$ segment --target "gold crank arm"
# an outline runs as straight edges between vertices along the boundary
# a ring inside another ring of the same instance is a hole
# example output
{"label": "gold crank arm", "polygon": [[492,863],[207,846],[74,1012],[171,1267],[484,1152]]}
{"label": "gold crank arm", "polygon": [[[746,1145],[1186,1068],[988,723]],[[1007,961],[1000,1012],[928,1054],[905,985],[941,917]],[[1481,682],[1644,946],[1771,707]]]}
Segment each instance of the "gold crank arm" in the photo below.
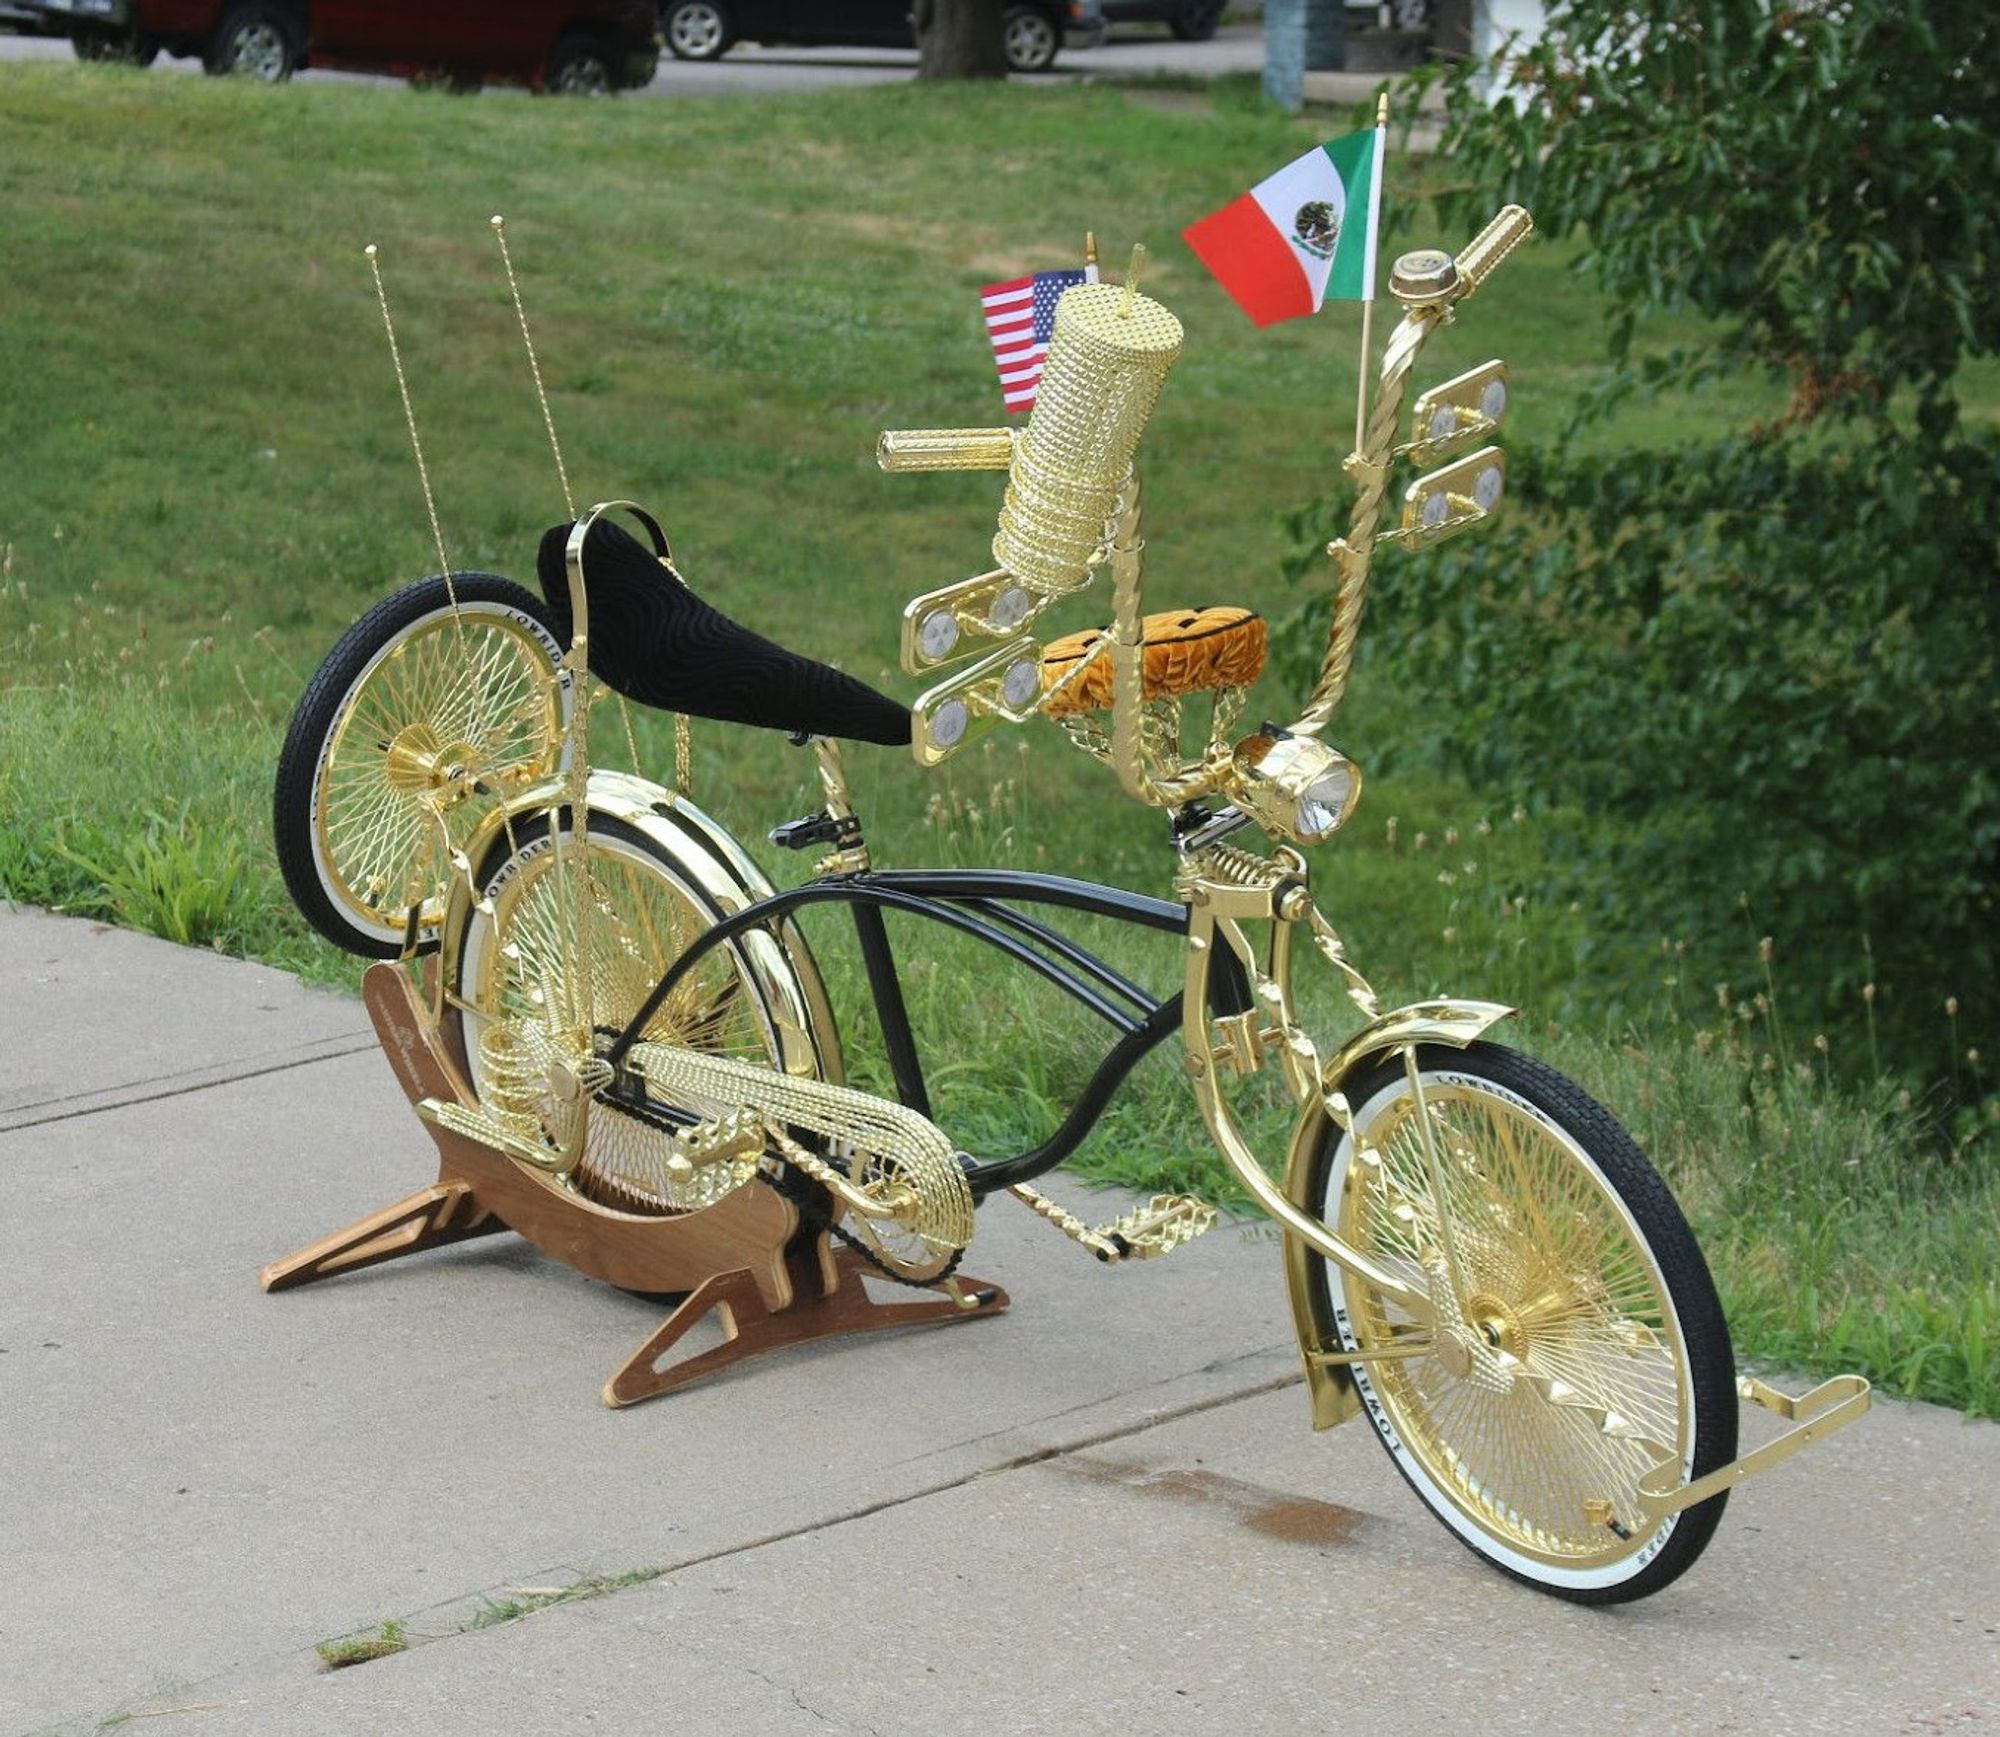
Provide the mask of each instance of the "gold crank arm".
{"label": "gold crank arm", "polygon": [[884,1221],[908,1222],[914,1219],[921,1203],[915,1190],[902,1185],[878,1195],[856,1186],[845,1174],[777,1129],[767,1130],[772,1145],[784,1160],[836,1196],[848,1210],[861,1217]]}
{"label": "gold crank arm", "polygon": [[547,1175],[560,1178],[571,1173],[582,1154],[582,1140],[575,1141],[575,1151],[563,1152],[518,1135],[487,1115],[455,1103],[427,1097],[415,1105],[418,1115],[424,1120],[457,1135],[492,1148]]}

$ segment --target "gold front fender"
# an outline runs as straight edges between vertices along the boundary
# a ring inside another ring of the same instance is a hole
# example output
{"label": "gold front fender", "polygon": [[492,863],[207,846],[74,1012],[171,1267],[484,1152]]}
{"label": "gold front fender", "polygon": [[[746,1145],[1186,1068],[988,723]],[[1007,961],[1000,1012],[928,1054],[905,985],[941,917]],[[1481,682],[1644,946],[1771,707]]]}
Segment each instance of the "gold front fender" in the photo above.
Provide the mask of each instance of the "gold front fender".
{"label": "gold front fender", "polygon": [[[1307,1197],[1307,1172],[1330,1121],[1327,1099],[1375,1057],[1415,1044],[1442,1044],[1464,1049],[1514,1010],[1503,1005],[1476,1001],[1441,999],[1413,1004],[1376,1017],[1347,1040],[1321,1069],[1319,1094],[1303,1111],[1293,1133],[1284,1178],[1284,1193],[1293,1206],[1309,1214],[1317,1209]],[[1314,1429],[1327,1429],[1358,1412],[1361,1402],[1347,1366],[1325,1362],[1323,1354],[1340,1351],[1340,1343],[1324,1285],[1314,1286],[1312,1276],[1324,1263],[1301,1237],[1287,1232],[1283,1237],[1286,1278],[1310,1395]]]}

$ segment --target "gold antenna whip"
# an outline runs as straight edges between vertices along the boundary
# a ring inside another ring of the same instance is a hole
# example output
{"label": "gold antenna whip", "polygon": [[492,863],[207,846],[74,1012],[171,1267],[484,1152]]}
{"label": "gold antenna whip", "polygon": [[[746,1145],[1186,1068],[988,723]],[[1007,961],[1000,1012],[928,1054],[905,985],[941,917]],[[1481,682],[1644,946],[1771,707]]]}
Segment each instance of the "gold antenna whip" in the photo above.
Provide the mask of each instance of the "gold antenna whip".
{"label": "gold antenna whip", "polygon": [[[544,426],[550,444],[568,516],[573,521],[577,517],[571,485],[553,417],[506,236],[504,215],[495,213],[489,222],[497,239]],[[685,714],[675,713],[675,743],[676,787],[685,795],[691,785],[691,741],[689,724]],[[643,777],[643,770],[630,708],[623,694],[617,696],[619,716],[633,770]]]}
{"label": "gold antenna whip", "polygon": [[371,242],[365,249],[384,323],[402,405],[417,467],[429,523],[455,621],[458,617],[459,603],[435,505],[434,497],[380,268],[378,248]]}
{"label": "gold antenna whip", "polygon": [[489,220],[498,242],[544,425],[549,439],[568,515],[573,520],[576,516],[572,491],[519,288],[506,237],[504,215],[496,214]]}

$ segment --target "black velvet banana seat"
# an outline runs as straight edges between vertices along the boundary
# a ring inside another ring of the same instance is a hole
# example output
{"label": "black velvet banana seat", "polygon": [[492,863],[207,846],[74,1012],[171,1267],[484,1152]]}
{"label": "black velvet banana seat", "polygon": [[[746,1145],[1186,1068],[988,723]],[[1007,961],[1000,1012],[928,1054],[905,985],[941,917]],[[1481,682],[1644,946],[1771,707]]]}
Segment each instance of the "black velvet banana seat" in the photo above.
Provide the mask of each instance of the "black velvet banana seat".
{"label": "black velvet banana seat", "polygon": [[[899,746],[912,741],[909,709],[841,671],[792,652],[741,626],[677,583],[645,546],[612,521],[599,520],[587,535],[583,566],[589,615],[591,671],[610,687],[643,704],[720,721]],[[564,555],[571,525],[551,528],[541,541],[537,571],[555,631],[566,647],[573,627]]]}

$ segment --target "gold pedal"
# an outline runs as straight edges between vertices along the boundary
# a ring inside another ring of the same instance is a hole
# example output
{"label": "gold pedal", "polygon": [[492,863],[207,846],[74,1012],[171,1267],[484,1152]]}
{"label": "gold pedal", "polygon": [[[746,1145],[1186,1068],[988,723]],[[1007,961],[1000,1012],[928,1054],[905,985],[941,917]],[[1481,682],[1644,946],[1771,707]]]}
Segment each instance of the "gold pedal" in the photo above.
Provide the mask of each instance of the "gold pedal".
{"label": "gold pedal", "polygon": [[1218,1220],[1218,1209],[1194,1196],[1167,1194],[1154,1196],[1147,1205],[1102,1228],[1098,1234],[1115,1246],[1122,1245],[1124,1258],[1149,1259],[1161,1256],[1207,1232]]}
{"label": "gold pedal", "polygon": [[1159,1195],[1140,1208],[1107,1225],[1094,1229],[1045,1195],[1026,1184],[1016,1184],[1008,1192],[1106,1264],[1115,1264],[1123,1260],[1156,1258],[1204,1233],[1217,1221],[1217,1209],[1189,1195]]}

